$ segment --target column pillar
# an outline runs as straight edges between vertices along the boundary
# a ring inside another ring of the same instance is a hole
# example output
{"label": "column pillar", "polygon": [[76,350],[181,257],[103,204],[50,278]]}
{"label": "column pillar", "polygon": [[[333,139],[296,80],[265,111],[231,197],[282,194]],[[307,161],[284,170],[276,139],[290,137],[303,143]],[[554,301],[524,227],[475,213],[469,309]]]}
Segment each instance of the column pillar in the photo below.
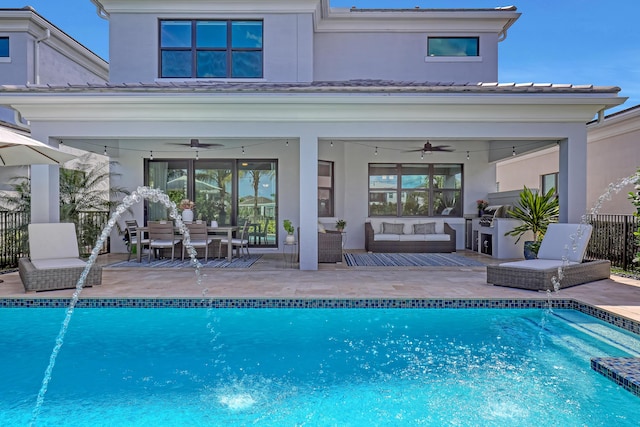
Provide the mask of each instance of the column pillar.
{"label": "column pillar", "polygon": [[580,223],[583,217],[587,212],[587,181],[587,140],[586,127],[582,125],[579,129],[575,129],[569,137],[560,141],[559,148],[559,170],[558,189],[560,209],[559,218],[559,222],[568,223]]}
{"label": "column pillar", "polygon": [[[59,166],[55,165],[33,165],[30,167],[31,189],[31,223],[39,223],[60,222],[59,190]],[[43,132],[37,132],[37,129],[32,128],[32,138],[50,145],[48,135]]]}
{"label": "column pillar", "polygon": [[317,135],[306,135],[300,136],[299,167],[300,182],[299,189],[300,237],[300,270],[318,270],[318,248],[317,225],[318,221],[317,206],[317,191],[318,185],[317,181],[318,171],[318,139]]}

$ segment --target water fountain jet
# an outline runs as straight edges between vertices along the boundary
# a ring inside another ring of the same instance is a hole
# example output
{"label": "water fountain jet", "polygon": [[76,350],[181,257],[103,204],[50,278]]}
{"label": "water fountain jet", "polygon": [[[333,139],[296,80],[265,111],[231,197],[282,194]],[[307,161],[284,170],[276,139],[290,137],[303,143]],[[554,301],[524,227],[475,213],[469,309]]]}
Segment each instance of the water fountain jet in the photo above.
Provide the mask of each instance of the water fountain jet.
{"label": "water fountain jet", "polygon": [[[64,342],[64,338],[68,329],[70,321],[83,289],[87,275],[94,264],[105,241],[109,236],[118,219],[132,206],[145,198],[152,202],[157,202],[161,203],[170,210],[169,217],[173,219],[177,228],[183,236],[183,243],[187,249],[192,264],[195,268],[196,280],[199,287],[202,283],[201,264],[197,258],[197,252],[191,244],[189,232],[178,211],[175,203],[170,200],[167,194],[160,190],[140,185],[134,192],[124,198],[112,214],[106,225],[103,229],[87,261],[86,266],[78,280],[59,332],[56,338],[54,347],[50,356],[49,363],[45,371],[41,387],[38,394],[29,426],[35,426],[37,420],[43,406],[44,400],[57,358]],[[203,289],[203,297],[209,290]]]}

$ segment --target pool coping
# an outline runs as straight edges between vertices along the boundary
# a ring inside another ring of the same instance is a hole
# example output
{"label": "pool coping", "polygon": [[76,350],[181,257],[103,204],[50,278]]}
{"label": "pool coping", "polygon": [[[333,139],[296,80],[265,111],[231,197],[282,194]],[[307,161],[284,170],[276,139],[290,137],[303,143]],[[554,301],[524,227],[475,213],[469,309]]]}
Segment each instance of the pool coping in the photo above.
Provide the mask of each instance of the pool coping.
{"label": "pool coping", "polygon": [[[573,298],[558,299],[498,298],[465,299],[461,298],[221,298],[217,297],[205,298],[201,297],[105,298],[79,298],[75,308],[248,308],[252,309],[269,308],[290,308],[303,309],[326,308],[332,309],[341,308],[356,309],[360,308],[379,309],[462,309],[479,308],[510,309],[573,309],[633,333],[640,335],[640,322],[583,302]],[[73,298],[58,297],[56,298],[0,298],[0,308],[67,308]]]}

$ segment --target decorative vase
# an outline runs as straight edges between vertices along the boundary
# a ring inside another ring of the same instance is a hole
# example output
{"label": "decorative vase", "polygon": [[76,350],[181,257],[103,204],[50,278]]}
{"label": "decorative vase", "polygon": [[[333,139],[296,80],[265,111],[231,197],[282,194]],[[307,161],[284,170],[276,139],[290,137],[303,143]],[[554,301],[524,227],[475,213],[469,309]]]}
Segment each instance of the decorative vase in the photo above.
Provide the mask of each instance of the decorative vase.
{"label": "decorative vase", "polygon": [[186,222],[192,222],[194,217],[194,214],[192,210],[190,209],[184,209],[182,213],[182,220]]}
{"label": "decorative vase", "polygon": [[537,258],[537,254],[533,251],[534,241],[525,241],[524,244],[524,258],[527,260],[535,259]]}
{"label": "decorative vase", "polygon": [[294,234],[287,234],[285,241],[287,244],[291,244],[295,243],[295,238]]}
{"label": "decorative vase", "polygon": [[478,217],[482,217],[484,215],[484,211],[483,209],[479,209],[478,212]]}

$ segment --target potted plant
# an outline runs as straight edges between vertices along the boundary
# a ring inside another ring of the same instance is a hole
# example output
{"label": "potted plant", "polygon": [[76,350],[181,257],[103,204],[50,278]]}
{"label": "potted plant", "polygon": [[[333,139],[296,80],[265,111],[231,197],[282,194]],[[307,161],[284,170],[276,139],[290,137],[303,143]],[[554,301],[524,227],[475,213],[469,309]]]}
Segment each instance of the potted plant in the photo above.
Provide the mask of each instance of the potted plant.
{"label": "potted plant", "polygon": [[335,226],[336,226],[336,230],[340,232],[343,232],[344,228],[345,228],[347,223],[346,222],[344,219],[339,219],[338,221],[337,219]]}
{"label": "potted plant", "polygon": [[525,186],[516,205],[508,211],[508,215],[513,218],[521,220],[522,224],[509,231],[505,235],[518,237],[516,244],[523,235],[529,231],[533,232],[534,240],[525,242],[524,255],[526,259],[531,259],[536,257],[540,244],[549,224],[556,221],[559,213],[559,204],[555,194],[555,189],[551,189],[545,194],[533,191]]}
{"label": "potted plant", "polygon": [[488,206],[488,202],[486,200],[480,199],[475,203],[477,203],[478,215],[480,217],[482,217],[484,213],[484,208],[485,210]]}
{"label": "potted plant", "polygon": [[285,230],[287,233],[285,240],[286,243],[294,243],[295,241],[295,237],[294,235],[295,229],[291,221],[287,219],[286,218],[283,222],[283,226]]}
{"label": "potted plant", "polygon": [[180,203],[179,207],[182,211],[182,217],[183,221],[185,221],[189,222],[193,221],[194,215],[193,210],[192,210],[195,206],[195,202],[188,200],[190,199],[182,199]]}

